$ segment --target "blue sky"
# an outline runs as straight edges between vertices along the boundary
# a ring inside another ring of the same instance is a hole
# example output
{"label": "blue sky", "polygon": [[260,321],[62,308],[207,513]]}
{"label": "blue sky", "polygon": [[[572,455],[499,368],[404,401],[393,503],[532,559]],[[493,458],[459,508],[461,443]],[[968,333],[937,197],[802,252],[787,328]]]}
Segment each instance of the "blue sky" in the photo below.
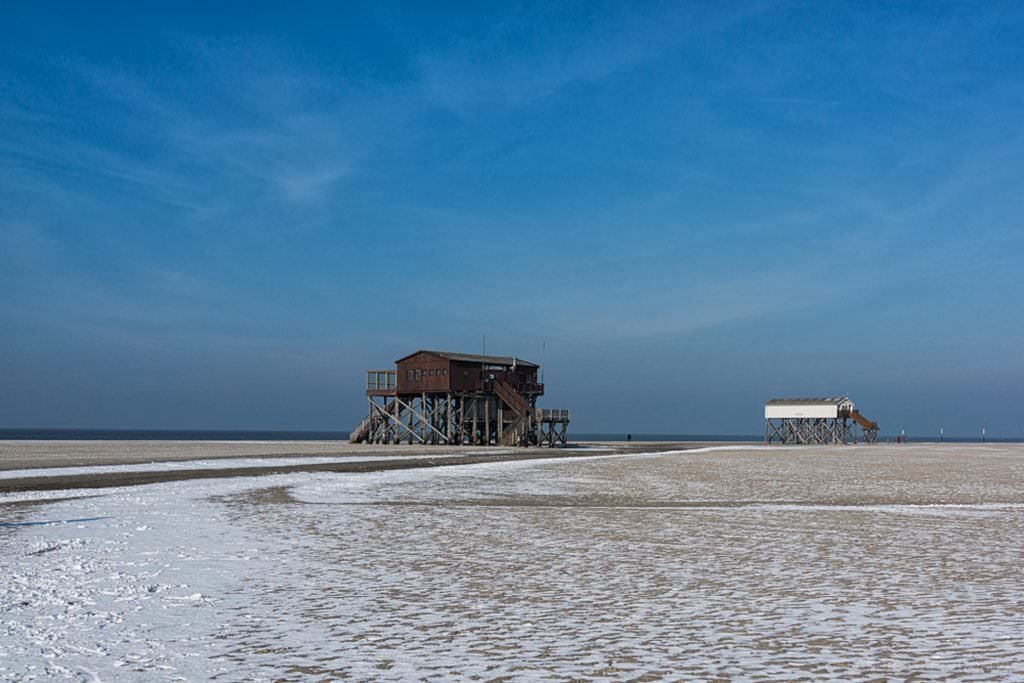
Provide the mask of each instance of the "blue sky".
{"label": "blue sky", "polygon": [[765,397],[847,393],[889,433],[1024,435],[1024,225],[1024,9],[1017,3],[827,3],[761,2],[490,5],[301,4],[284,11],[251,3],[176,6],[51,4],[6,9],[0,38],[0,426],[151,428],[348,429],[364,411],[360,374],[418,348],[480,349],[537,359],[546,340],[547,406],[572,408],[577,432],[759,433]]}

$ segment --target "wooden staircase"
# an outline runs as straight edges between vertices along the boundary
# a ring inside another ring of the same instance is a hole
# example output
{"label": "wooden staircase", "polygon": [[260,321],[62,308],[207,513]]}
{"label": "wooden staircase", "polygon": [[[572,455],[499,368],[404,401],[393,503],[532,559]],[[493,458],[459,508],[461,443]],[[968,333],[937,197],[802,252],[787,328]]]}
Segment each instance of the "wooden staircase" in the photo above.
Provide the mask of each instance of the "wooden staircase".
{"label": "wooden staircase", "polygon": [[375,415],[370,414],[366,416],[357,426],[350,431],[349,436],[349,443],[360,443],[366,440],[370,433],[374,422]]}
{"label": "wooden staircase", "polygon": [[865,443],[877,443],[878,438],[879,426],[877,422],[869,420],[858,411],[859,410],[853,409],[850,415],[861,427],[863,436]]}
{"label": "wooden staircase", "polygon": [[501,444],[507,446],[514,446],[525,445],[532,425],[535,410],[528,400],[521,395],[517,390],[506,381],[499,379],[493,382],[493,388],[495,393],[513,412],[515,419],[509,427],[502,434]]}
{"label": "wooden staircase", "polygon": [[850,415],[864,430],[878,430],[879,428],[877,422],[871,421],[862,415],[858,410],[855,409],[851,411]]}
{"label": "wooden staircase", "polygon": [[[365,417],[355,428],[349,432],[349,443],[361,443],[367,441],[374,430],[385,418],[379,414],[374,411]],[[386,412],[393,414],[396,407],[395,401],[391,400],[385,408]]]}
{"label": "wooden staircase", "polygon": [[517,417],[524,415],[532,415],[534,411],[532,405],[507,382],[503,380],[499,379],[493,382],[493,387],[495,392],[502,400],[507,405],[511,408]]}
{"label": "wooden staircase", "polygon": [[524,414],[516,419],[502,434],[501,445],[506,446],[516,446],[527,445],[526,441],[529,434],[532,423],[532,416],[529,414]]}

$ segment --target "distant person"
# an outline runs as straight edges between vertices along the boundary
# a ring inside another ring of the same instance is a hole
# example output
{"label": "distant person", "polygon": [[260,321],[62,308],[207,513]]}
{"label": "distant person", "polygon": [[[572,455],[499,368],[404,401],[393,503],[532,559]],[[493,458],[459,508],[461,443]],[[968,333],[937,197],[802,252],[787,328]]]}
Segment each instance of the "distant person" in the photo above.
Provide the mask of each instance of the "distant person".
{"label": "distant person", "polygon": [[632,434],[627,434],[627,442],[631,442],[632,438]]}

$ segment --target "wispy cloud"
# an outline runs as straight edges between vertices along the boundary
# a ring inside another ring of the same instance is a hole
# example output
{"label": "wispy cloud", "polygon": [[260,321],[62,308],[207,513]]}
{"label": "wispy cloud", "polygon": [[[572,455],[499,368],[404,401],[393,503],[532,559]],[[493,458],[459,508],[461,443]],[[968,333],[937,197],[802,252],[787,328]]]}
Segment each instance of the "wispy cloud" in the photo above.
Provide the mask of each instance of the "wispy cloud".
{"label": "wispy cloud", "polygon": [[42,267],[51,266],[54,262],[54,255],[58,248],[56,241],[51,238],[35,225],[17,221],[0,221],[0,277],[5,276],[10,277],[16,274],[33,273]]}
{"label": "wispy cloud", "polygon": [[306,202],[323,196],[330,188],[343,174],[342,170],[332,169],[327,170],[284,174],[277,180],[288,199],[299,202]]}
{"label": "wispy cloud", "polygon": [[[38,194],[77,192],[89,194],[88,185],[104,181],[128,194],[203,214],[222,211],[227,202],[242,208],[256,204],[284,211],[321,204],[356,167],[375,142],[365,134],[381,104],[372,97],[366,111],[353,110],[351,91],[342,110],[335,92],[346,86],[327,83],[316,73],[307,74],[266,48],[250,49],[244,42],[216,50],[190,41],[178,46],[191,61],[191,68],[170,78],[135,71],[132,67],[58,59],[49,67],[71,85],[63,100],[51,102],[52,111],[35,112],[45,125],[31,125],[20,115],[21,130],[0,135],[0,149],[13,164],[3,175],[26,190],[34,186]],[[68,110],[84,106],[106,113],[97,121],[102,135],[83,138]],[[21,110],[7,104],[4,115],[10,123]]]}
{"label": "wispy cloud", "polygon": [[574,31],[565,33],[566,19],[558,15],[560,6],[550,6],[547,13],[521,9],[508,9],[503,20],[496,22],[490,32],[442,49],[426,48],[419,52],[418,65],[426,97],[437,105],[460,111],[479,105],[520,106],[546,98],[574,84],[592,84],[656,60],[689,41],[725,29],[776,8],[779,2],[763,2],[732,9],[721,6],[682,5],[673,3],[661,6],[621,6],[618,11],[573,22]]}

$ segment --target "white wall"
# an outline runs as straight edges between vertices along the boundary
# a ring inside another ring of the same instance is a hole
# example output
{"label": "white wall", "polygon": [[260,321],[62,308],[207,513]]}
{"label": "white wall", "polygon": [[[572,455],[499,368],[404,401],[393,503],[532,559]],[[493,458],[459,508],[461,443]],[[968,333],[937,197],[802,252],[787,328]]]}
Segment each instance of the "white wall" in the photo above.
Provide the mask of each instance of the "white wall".
{"label": "white wall", "polygon": [[836,418],[838,415],[838,405],[811,405],[789,404],[774,404],[765,406],[765,419],[793,418]]}

